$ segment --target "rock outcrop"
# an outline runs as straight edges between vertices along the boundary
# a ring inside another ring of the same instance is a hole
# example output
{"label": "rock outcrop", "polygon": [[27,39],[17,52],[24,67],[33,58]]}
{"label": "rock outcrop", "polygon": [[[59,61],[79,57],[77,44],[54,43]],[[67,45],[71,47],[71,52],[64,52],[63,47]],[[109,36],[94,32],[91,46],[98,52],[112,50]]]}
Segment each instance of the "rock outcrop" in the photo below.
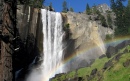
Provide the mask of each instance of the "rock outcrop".
{"label": "rock outcrop", "polygon": [[[20,52],[18,52],[22,54],[19,54],[16,58],[20,59],[15,61],[17,61],[16,64],[16,73],[17,71],[16,77],[17,75],[16,79],[17,81],[21,81],[21,80],[23,81],[25,77],[25,74],[29,72],[29,71],[32,67],[32,65],[34,65],[38,64],[39,61],[40,63],[40,58],[42,54],[41,54],[43,50],[43,46],[42,46],[43,41],[42,26],[41,16],[40,9],[31,7],[29,6],[18,5],[17,8],[18,6],[17,12],[17,16],[18,22],[17,27],[19,31],[20,37],[22,41],[24,44],[23,49],[23,53]],[[19,71],[20,69],[20,73]]]}
{"label": "rock outcrop", "polygon": [[[13,29],[13,24],[14,26],[13,21],[12,22],[13,18],[12,19],[11,21],[11,17],[15,15],[9,15],[13,13],[13,9],[12,11],[11,6],[13,6],[13,5],[8,3],[4,3],[3,0],[2,0],[2,4],[1,7],[3,4],[3,9],[2,11],[4,12],[0,13],[1,18],[0,16],[1,21],[2,19],[1,31],[2,29],[1,33],[1,37],[2,35],[4,39],[4,36],[8,36],[7,37],[6,41],[1,38],[0,42],[1,44],[1,48],[0,53],[1,51],[0,56],[0,81],[12,81],[13,79],[13,73],[12,62],[12,58],[13,50],[12,49],[13,47],[10,43],[13,38],[13,34],[12,36],[10,28],[11,29]],[[11,12],[8,11],[10,10]],[[1,15],[2,13],[2,17]],[[12,33],[14,33],[13,31]]]}
{"label": "rock outcrop", "polygon": [[[87,15],[83,13],[79,13],[69,12],[65,14],[67,18],[67,22],[65,23],[69,24],[69,31],[70,35],[68,40],[67,41],[67,45],[68,53],[66,50],[65,58],[67,58],[73,55],[73,59],[74,58],[71,62],[66,65],[67,69],[69,66],[69,70],[75,69],[87,66],[89,66],[89,63],[90,65],[92,59],[96,59],[97,58],[103,54],[105,54],[105,47],[103,41],[104,40],[105,40],[106,35],[109,34],[113,34],[113,30],[112,29],[103,27],[100,23],[99,25],[99,21],[90,20],[90,18],[89,20],[90,15]],[[81,64],[82,62],[86,64],[82,65]]]}
{"label": "rock outcrop", "polygon": [[[126,40],[120,43],[115,46],[110,45],[107,49],[106,54],[107,57],[109,58],[113,56],[114,56],[115,52],[116,53],[121,49],[127,46],[128,45],[130,45],[130,40]],[[130,50],[126,50],[126,52],[128,51]]]}

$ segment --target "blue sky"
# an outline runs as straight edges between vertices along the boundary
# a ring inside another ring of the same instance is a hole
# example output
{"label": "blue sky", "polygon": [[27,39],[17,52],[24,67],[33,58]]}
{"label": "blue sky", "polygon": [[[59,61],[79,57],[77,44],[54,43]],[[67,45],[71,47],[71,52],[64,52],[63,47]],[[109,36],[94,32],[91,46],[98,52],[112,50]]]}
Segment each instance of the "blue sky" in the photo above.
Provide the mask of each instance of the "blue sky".
{"label": "blue sky", "polygon": [[[97,5],[105,3],[109,5],[110,7],[110,0],[66,0],[67,2],[67,4],[69,8],[72,7],[73,8],[75,12],[83,12],[85,10],[87,2],[90,6],[90,7],[94,5],[94,4]],[[52,5],[55,10],[55,11],[60,12],[62,11],[62,4],[64,0],[45,0],[45,1],[44,5],[48,6],[50,3],[51,1],[52,3]],[[128,2],[123,3],[126,5],[127,3]],[[128,1],[129,0],[127,0],[127,1]]]}

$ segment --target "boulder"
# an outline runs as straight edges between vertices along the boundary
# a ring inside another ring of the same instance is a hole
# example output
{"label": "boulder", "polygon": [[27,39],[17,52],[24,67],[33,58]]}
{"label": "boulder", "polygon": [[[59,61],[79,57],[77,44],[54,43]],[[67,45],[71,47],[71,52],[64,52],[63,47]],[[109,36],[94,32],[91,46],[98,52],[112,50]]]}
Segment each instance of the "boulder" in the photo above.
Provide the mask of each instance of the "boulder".
{"label": "boulder", "polygon": [[97,68],[96,68],[92,70],[90,75],[95,75],[97,72]]}
{"label": "boulder", "polygon": [[120,58],[123,53],[120,53],[116,55],[115,58],[116,61],[119,61]]}
{"label": "boulder", "polygon": [[108,60],[110,61],[106,62],[103,68],[105,70],[112,66],[113,66],[112,60]]}
{"label": "boulder", "polygon": [[115,54],[116,53],[115,48],[116,47],[110,46],[107,48],[106,55],[108,58],[109,58]]}
{"label": "boulder", "polygon": [[130,59],[127,59],[123,64],[124,67],[126,67],[130,66]]}
{"label": "boulder", "polygon": [[115,51],[118,52],[118,50],[119,50],[127,46],[128,45],[130,45],[130,40],[126,40],[116,46],[115,47]]}

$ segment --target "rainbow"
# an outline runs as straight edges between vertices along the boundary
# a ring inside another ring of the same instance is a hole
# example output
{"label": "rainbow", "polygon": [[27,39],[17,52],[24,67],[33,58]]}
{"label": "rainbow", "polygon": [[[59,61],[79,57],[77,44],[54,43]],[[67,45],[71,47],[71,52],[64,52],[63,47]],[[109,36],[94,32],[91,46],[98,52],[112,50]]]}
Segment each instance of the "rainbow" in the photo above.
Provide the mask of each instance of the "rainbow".
{"label": "rainbow", "polygon": [[[77,53],[74,53],[69,56],[70,57],[65,58],[63,64],[60,65],[55,68],[53,68],[53,70],[49,73],[50,74],[46,76],[49,77],[50,77],[56,73],[60,68],[64,67],[65,64],[69,62],[73,59],[78,55],[84,54],[85,53],[90,50],[94,49],[98,46],[95,46],[85,49],[82,50]],[[129,40],[130,38],[130,36],[119,36],[121,37],[117,37],[112,40],[106,41],[105,40],[105,45],[107,45],[108,43],[108,45],[115,42],[120,42],[125,40]],[[44,79],[42,79],[42,81],[47,81]]]}

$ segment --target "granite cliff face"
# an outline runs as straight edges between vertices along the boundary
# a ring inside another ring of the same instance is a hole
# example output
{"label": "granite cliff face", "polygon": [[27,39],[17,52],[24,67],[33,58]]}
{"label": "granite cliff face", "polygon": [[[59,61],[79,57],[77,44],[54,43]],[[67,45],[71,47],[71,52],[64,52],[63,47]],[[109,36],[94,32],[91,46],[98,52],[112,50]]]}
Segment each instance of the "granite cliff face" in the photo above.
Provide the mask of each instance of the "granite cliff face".
{"label": "granite cliff face", "polygon": [[[13,13],[13,9],[12,12],[9,12],[10,9],[14,7],[14,5],[6,3],[5,4],[3,0],[0,0],[0,11],[1,9],[0,14],[0,42],[1,46],[0,47],[0,81],[12,81],[13,77],[12,58],[13,55],[12,54],[14,53],[12,49],[14,47],[9,43],[12,42],[13,44],[12,38],[13,40],[13,35],[11,33],[15,34],[13,33],[15,32],[10,32],[11,28],[12,30],[14,26],[14,24],[12,20],[15,18],[14,15],[13,15],[9,15]],[[13,17],[11,21],[11,18],[13,16],[14,18]],[[2,14],[1,12],[2,10]]]}
{"label": "granite cliff face", "polygon": [[94,60],[95,59],[104,54],[105,54],[106,49],[105,48],[103,41],[104,41],[107,34],[112,34],[115,32],[112,29],[104,27],[99,23],[99,21],[90,20],[89,17],[92,15],[87,15],[83,13],[79,13],[69,12],[65,14],[63,12],[63,16],[67,18],[66,23],[70,24],[69,25],[69,29],[70,33],[69,39],[67,41],[67,51],[66,49],[67,53],[65,54],[65,58],[67,58],[71,56],[72,54],[74,57],[74,59],[65,66],[68,68],[70,69],[67,69],[67,71],[80,68],[81,67],[89,66]]}
{"label": "granite cliff face", "polygon": [[[113,34],[113,30],[104,27],[99,24],[99,21],[90,20],[88,15],[81,13],[67,12],[69,13],[61,13],[63,17],[63,22],[64,26],[67,24],[69,24],[69,31],[65,35],[69,37],[64,38],[65,46],[65,51],[64,59],[66,59],[73,55],[75,58],[70,62],[66,65],[65,64],[66,71],[68,71],[76,69],[90,65],[94,60],[100,56],[105,53],[105,49],[103,45],[102,47],[103,41],[101,40],[105,40],[106,34]],[[23,81],[24,78],[23,75],[24,74],[28,71],[31,66],[41,62],[40,59],[41,61],[40,57],[43,55],[39,54],[43,51],[43,40],[42,27],[41,14],[40,9],[34,8],[28,6],[18,5],[17,8],[17,18],[18,20],[17,27],[20,37],[22,44],[21,46],[23,47],[20,51],[17,56],[17,61],[16,59],[15,65],[16,77],[18,81],[22,80]],[[5,50],[4,48],[3,51]]]}
{"label": "granite cliff face", "polygon": [[[77,56],[70,64],[66,65],[68,71],[82,67],[84,67],[90,64],[93,59],[97,58],[100,56],[105,53],[105,48],[101,46],[96,48],[96,46],[99,46],[101,41],[103,44],[102,40],[105,40],[106,34],[113,34],[113,30],[112,29],[106,28],[100,25],[99,22],[99,21],[90,20],[88,15],[81,13],[67,12],[69,13],[62,13],[64,22],[63,20],[64,25],[69,24],[69,37],[65,39],[66,46],[65,55],[65,59],[72,55]],[[39,51],[43,51],[42,48],[42,40],[43,36],[42,33],[42,29],[41,16],[40,9],[30,8],[32,7],[23,6],[19,5],[21,6],[18,6],[17,14],[18,22],[18,27],[21,38],[23,41],[26,40],[28,35],[31,34],[34,36],[34,40],[35,39],[33,43],[37,46]],[[87,51],[85,50],[90,49],[92,48],[95,50],[91,50]],[[81,65],[80,65],[84,60],[85,64]],[[70,67],[70,65],[72,65],[75,67]],[[76,62],[79,64],[75,65],[75,63]],[[79,54],[81,55],[78,55]]]}

